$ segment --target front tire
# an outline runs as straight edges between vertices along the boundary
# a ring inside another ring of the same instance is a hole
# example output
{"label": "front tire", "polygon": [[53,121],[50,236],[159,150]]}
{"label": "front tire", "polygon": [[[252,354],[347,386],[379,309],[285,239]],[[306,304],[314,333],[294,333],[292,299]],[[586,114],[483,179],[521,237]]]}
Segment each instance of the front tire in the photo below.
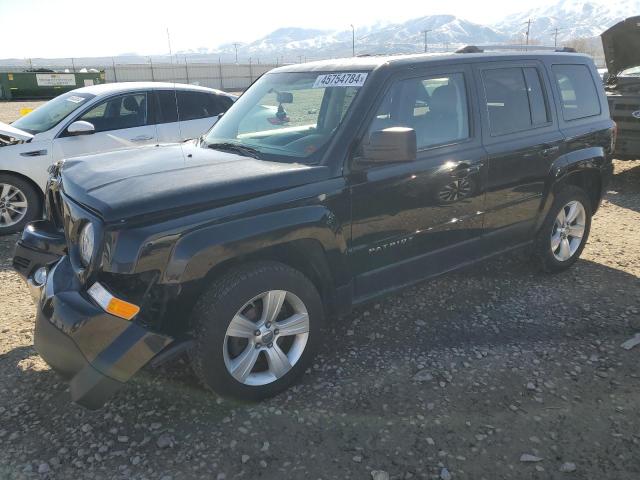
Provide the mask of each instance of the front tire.
{"label": "front tire", "polygon": [[312,360],[321,338],[324,316],[321,298],[314,285],[300,272],[278,262],[254,262],[231,271],[219,279],[202,294],[194,309],[192,321],[195,342],[190,354],[193,369],[203,384],[220,395],[241,400],[256,401],[276,395],[290,386],[300,378]]}
{"label": "front tire", "polygon": [[0,236],[22,231],[26,224],[40,217],[42,213],[42,206],[40,197],[34,187],[28,182],[18,176],[7,174],[0,174]]}
{"label": "front tire", "polygon": [[586,244],[590,231],[592,215],[590,201],[584,190],[574,186],[568,186],[563,189],[556,198],[536,238],[535,257],[542,270],[552,273],[563,271],[572,266],[580,256]]}

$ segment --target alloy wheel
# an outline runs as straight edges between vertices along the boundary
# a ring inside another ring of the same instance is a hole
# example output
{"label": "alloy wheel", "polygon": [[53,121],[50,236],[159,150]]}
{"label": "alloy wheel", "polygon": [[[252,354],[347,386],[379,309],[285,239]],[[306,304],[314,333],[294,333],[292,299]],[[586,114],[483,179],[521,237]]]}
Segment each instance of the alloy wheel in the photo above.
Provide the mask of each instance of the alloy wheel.
{"label": "alloy wheel", "polygon": [[577,201],[571,201],[564,206],[557,215],[552,229],[551,238],[551,249],[553,254],[556,259],[562,262],[569,260],[574,255],[581,245],[585,230],[586,220],[586,213],[583,205]]}
{"label": "alloy wheel", "polygon": [[308,312],[303,302],[292,292],[281,290],[271,290],[257,296],[247,303],[235,314],[226,331],[223,348],[224,362],[228,372],[240,383],[252,386],[259,386],[271,383],[286,375],[300,359],[308,341],[310,325]]}
{"label": "alloy wheel", "polygon": [[0,228],[4,228],[14,226],[25,218],[28,208],[28,204],[26,196],[20,189],[13,185],[4,183],[0,183]]}

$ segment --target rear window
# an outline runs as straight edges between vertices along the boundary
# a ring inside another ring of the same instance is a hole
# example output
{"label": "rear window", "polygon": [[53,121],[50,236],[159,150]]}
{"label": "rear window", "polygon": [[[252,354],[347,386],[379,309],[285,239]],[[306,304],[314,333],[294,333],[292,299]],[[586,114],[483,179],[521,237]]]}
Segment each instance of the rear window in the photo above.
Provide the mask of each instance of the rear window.
{"label": "rear window", "polygon": [[568,121],[599,115],[601,112],[598,93],[589,68],[585,65],[554,65],[552,68],[561,95],[563,115],[563,118]]}

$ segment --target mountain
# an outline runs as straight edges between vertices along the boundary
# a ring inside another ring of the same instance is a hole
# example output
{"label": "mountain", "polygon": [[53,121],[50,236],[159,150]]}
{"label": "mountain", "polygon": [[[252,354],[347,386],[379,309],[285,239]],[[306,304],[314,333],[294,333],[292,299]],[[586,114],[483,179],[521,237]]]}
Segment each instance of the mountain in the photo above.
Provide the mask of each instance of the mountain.
{"label": "mountain", "polygon": [[526,29],[526,23],[530,19],[532,20],[530,38],[544,44],[553,44],[556,27],[558,31],[558,40],[564,42],[574,39],[596,37],[611,26],[627,17],[640,14],[640,0],[593,0],[582,2],[575,0],[559,0],[559,1],[524,11],[516,15],[512,15],[492,25],[495,30],[512,39],[521,38]]}

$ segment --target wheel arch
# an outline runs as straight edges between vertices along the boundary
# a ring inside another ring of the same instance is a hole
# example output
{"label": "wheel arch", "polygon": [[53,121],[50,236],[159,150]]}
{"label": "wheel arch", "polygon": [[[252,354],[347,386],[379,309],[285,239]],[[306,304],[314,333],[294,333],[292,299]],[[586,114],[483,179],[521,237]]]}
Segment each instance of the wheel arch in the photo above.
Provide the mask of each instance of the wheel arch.
{"label": "wheel arch", "polygon": [[34,190],[38,196],[40,203],[40,207],[44,208],[45,197],[45,193],[38,184],[29,177],[16,171],[0,169],[0,175],[8,175],[16,177],[24,181],[34,188]]}

